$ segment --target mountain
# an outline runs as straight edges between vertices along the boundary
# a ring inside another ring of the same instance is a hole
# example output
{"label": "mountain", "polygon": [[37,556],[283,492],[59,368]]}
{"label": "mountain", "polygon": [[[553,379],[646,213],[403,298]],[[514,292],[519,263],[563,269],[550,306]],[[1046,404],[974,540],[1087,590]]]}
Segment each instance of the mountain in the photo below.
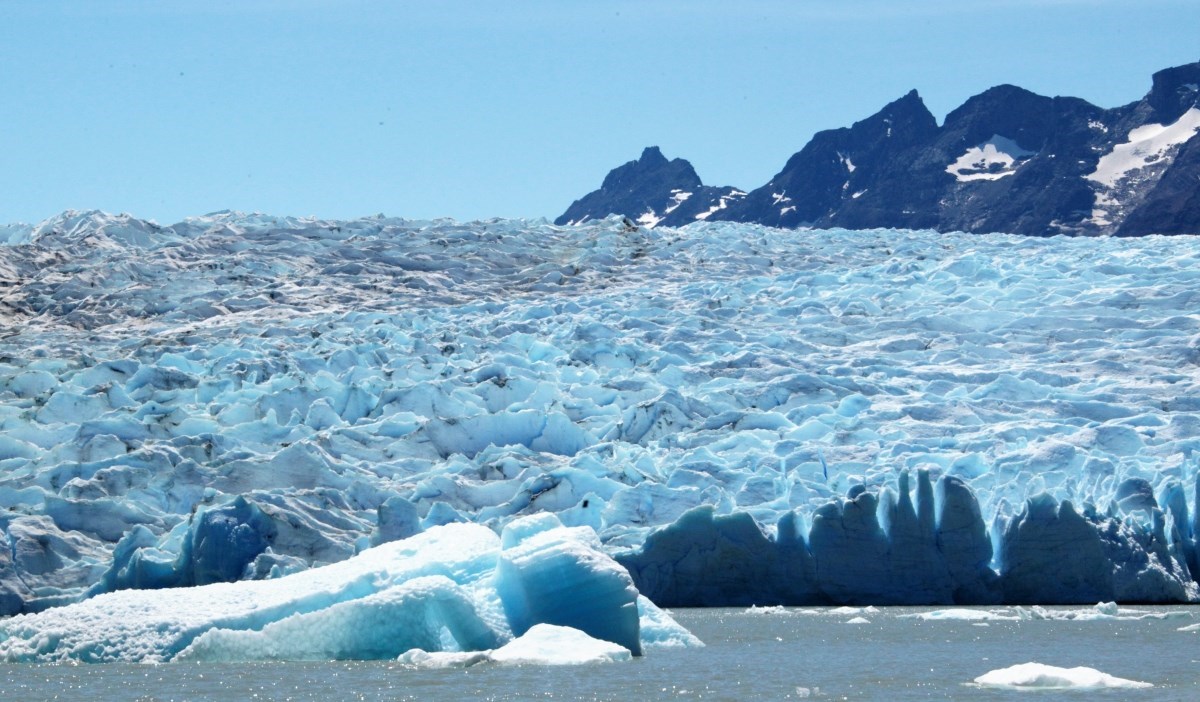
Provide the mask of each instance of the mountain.
{"label": "mountain", "polygon": [[993,87],[973,97],[947,115],[940,127],[915,89],[850,127],[819,132],[766,184],[749,192],[704,186],[684,159],[666,160],[657,148],[646,149],[641,158],[611,172],[600,189],[576,201],[556,223],[566,224],[620,213],[648,226],[677,226],[699,219],[756,223],[779,227],[924,228],[947,231],[1130,236],[1200,232],[1200,68],[1199,62],[1155,72],[1150,92],[1140,101],[1108,110],[1078,98],[1042,96],[1010,84]]}
{"label": "mountain", "polygon": [[682,226],[692,221],[706,218],[740,199],[746,193],[731,187],[704,186],[690,163],[678,158],[668,161],[657,147],[647,147],[638,160],[628,162],[610,172],[599,189],[574,202],[554,223],[561,225],[582,223],[587,220],[601,218],[611,213],[624,214],[646,226]]}

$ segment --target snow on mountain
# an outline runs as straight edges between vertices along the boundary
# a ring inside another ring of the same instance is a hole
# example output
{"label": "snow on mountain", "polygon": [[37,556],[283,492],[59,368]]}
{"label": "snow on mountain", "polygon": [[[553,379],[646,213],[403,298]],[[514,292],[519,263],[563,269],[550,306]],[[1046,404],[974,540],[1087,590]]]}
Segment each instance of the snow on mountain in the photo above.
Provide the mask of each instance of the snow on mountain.
{"label": "snow on mountain", "polygon": [[1108,225],[1120,217],[1123,208],[1130,208],[1139,192],[1157,181],[1174,162],[1174,158],[1183,145],[1200,133],[1200,108],[1193,107],[1171,124],[1146,124],[1130,131],[1126,141],[1113,145],[1112,149],[1101,157],[1087,179],[1097,184],[1092,221],[1100,226]]}
{"label": "snow on mountain", "polygon": [[564,228],[539,221],[420,222],[378,217],[341,221],[223,213],[164,227],[125,216],[66,213],[23,243],[0,248],[0,483],[0,607],[5,613],[34,612],[115,591],[285,577],[451,522],[475,522],[499,531],[524,515],[552,512],[567,526],[591,528],[652,600],[692,604],[1193,601],[1200,566],[1195,486],[1200,432],[1200,320],[1196,316],[1200,244],[1195,237],[1084,240],[886,230],[783,230],[724,222],[634,230],[617,217]]}
{"label": "snow on mountain", "polygon": [[1115,145],[1111,151],[1100,158],[1095,170],[1088,175],[1088,179],[1111,188],[1133,171],[1141,170],[1163,159],[1174,149],[1191,139],[1200,129],[1200,108],[1191,108],[1175,122],[1169,125],[1150,124],[1139,127],[1130,132],[1126,142]]}
{"label": "snow on mountain", "polygon": [[620,178],[623,188],[612,188],[616,168],[600,189],[573,204],[558,223],[621,214],[643,222],[681,227],[696,218],[732,221],[782,227],[929,228],[941,231],[1004,232],[1046,236],[1058,234],[1093,235],[1200,234],[1200,139],[1196,135],[1196,112],[1200,110],[1200,62],[1155,72],[1150,92],[1140,101],[1106,110],[1076,98],[1041,96],[1012,85],[999,85],[974,96],[948,114],[940,127],[915,90],[884,106],[879,112],[846,128],[820,131],[764,185],[734,199],[715,201],[685,218],[664,219],[670,187],[698,193],[703,187],[689,164],[686,187],[666,177],[666,171],[642,166],[637,179]]}
{"label": "snow on mountain", "polygon": [[967,150],[953,163],[948,166],[945,171],[955,176],[957,181],[964,182],[975,180],[997,180],[1014,174],[1021,161],[1035,153],[1024,149],[1011,139],[998,135],[994,135],[982,143]]}

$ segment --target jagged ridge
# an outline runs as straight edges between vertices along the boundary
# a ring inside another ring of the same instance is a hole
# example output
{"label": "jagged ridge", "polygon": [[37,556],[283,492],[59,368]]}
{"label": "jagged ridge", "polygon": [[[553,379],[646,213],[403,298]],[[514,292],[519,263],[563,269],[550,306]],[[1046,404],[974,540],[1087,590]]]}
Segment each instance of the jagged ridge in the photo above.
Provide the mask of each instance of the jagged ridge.
{"label": "jagged ridge", "polygon": [[[1073,234],[1200,234],[1200,66],[1199,62],[1155,72],[1151,91],[1140,102],[1105,110],[1078,98],[1041,96],[1012,85],[997,86],[973,97],[949,114],[941,127],[914,90],[851,127],[819,132],[766,184],[743,195],[728,187],[709,193],[684,159],[667,162],[655,148],[611,173],[601,188],[577,201],[556,223],[565,224],[616,213],[646,224],[677,226],[703,218],[785,227],[928,228],[940,231],[1003,232],[1036,235]],[[678,196],[685,192],[702,195],[703,207],[679,208]]]}

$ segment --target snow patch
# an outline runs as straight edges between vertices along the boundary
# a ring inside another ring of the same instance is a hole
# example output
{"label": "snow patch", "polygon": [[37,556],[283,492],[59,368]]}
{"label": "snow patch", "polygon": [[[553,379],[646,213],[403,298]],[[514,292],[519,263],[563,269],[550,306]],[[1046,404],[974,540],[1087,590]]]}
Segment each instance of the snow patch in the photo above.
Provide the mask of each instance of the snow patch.
{"label": "snow patch", "polygon": [[688,200],[694,193],[689,192],[685,192],[678,190],[673,190],[671,202],[664,211],[664,216],[669,214],[676,210],[682,204]]}
{"label": "snow patch", "polygon": [[1019,146],[1014,140],[994,134],[991,138],[976,146],[968,149],[944,170],[954,176],[958,182],[966,182],[982,180],[994,181],[1012,175],[1024,161],[1035,153]]}
{"label": "snow patch", "polygon": [[1200,108],[1192,107],[1171,125],[1147,124],[1132,130],[1125,142],[1115,145],[1111,151],[1100,158],[1094,171],[1084,177],[1096,185],[1094,205],[1090,222],[1097,226],[1109,226],[1122,217],[1131,201],[1146,184],[1161,176],[1180,147],[1200,132]]}
{"label": "snow patch", "polygon": [[1132,173],[1152,165],[1169,156],[1171,151],[1192,138],[1200,129],[1200,108],[1192,107],[1171,125],[1155,124],[1146,124],[1131,131],[1126,142],[1114,146],[1111,152],[1101,157],[1095,170],[1085,177],[1105,188],[1112,188]]}
{"label": "snow patch", "polygon": [[729,203],[733,201],[739,200],[747,194],[743,191],[734,189],[727,194],[719,197],[717,203],[710,207],[707,211],[699,213],[695,216],[695,220],[705,220],[713,214],[719,211],[727,208]]}
{"label": "snow patch", "polygon": [[649,210],[637,218],[637,223],[652,229],[661,221],[663,217],[657,215],[654,210]]}

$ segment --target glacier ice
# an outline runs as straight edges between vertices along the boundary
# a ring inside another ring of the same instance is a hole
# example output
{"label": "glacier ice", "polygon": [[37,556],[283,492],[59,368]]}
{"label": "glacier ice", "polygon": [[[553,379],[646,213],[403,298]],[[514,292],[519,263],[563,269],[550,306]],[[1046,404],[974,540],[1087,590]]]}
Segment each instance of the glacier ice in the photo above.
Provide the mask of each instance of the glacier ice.
{"label": "glacier ice", "polygon": [[[341,562],[282,577],[163,590],[128,589],[99,595],[78,603],[0,620],[0,660],[13,661],[207,661],[389,659],[411,651],[463,653],[488,651],[490,660],[568,662],[549,655],[555,646],[576,646],[574,653],[586,660],[618,660],[642,653],[641,619],[645,619],[649,646],[693,646],[702,644],[649,601],[640,606],[628,574],[602,551],[591,529],[563,527],[551,513],[516,519],[500,534],[476,524],[445,524],[404,540],[385,543]],[[543,586],[555,584],[557,595]],[[531,592],[530,582],[544,587]]]}
{"label": "glacier ice", "polygon": [[[1197,448],[1200,444],[1199,240],[1194,237],[1086,240],[898,231],[784,231],[722,222],[631,232],[617,219],[561,228],[539,221],[423,222],[377,217],[340,221],[223,212],[163,226],[124,215],[72,211],[36,225],[7,227],[0,248],[0,527],[10,548],[0,550],[0,614],[30,613],[118,591],[278,578],[344,561],[446,524],[476,523],[497,532],[528,514],[553,513],[568,527],[591,527],[604,550],[628,567],[637,589],[659,604],[1016,604],[1195,601],[1200,570]],[[520,570],[544,557],[533,551],[505,565],[534,604],[545,594]],[[399,591],[379,607],[405,607]],[[627,597],[623,619],[639,607]]]}

